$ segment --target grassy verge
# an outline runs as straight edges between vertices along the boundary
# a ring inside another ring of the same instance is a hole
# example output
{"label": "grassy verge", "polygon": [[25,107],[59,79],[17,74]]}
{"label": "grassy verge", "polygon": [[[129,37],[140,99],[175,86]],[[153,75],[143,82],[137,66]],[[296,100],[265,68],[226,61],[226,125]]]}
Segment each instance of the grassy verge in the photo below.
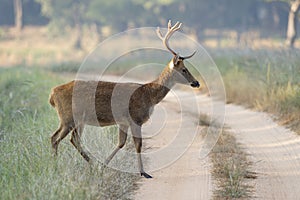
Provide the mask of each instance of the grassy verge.
{"label": "grassy verge", "polygon": [[[255,174],[251,173],[249,169],[251,164],[247,159],[247,155],[243,151],[243,150],[234,137],[230,133],[226,131],[222,131],[218,140],[216,144],[212,150],[210,156],[213,166],[212,172],[212,176],[214,177],[216,188],[214,191],[214,199],[242,199],[251,197],[252,189],[251,185],[247,179],[252,178],[256,178]],[[218,123],[213,121],[211,123],[209,117],[201,114],[199,124],[206,127],[211,126],[215,127],[219,127]]]}
{"label": "grassy verge", "polygon": [[213,164],[213,168],[212,175],[216,181],[217,188],[214,192],[214,199],[239,199],[251,197],[252,187],[247,179],[251,178],[255,178],[255,175],[249,172],[249,162],[246,155],[241,148],[237,143],[234,137],[229,133],[224,131],[219,138],[217,143],[214,147],[211,154],[211,159]]}
{"label": "grassy verge", "polygon": [[[8,69],[0,69],[0,153],[1,157],[0,162],[0,199],[129,199],[133,188],[136,187],[135,182],[139,176],[132,174],[122,172],[108,168],[103,173],[97,166],[91,167],[84,161],[76,150],[70,143],[68,137],[63,141],[59,148],[59,157],[53,158],[51,154],[50,137],[51,133],[57,128],[58,120],[54,109],[49,106],[48,99],[50,88],[62,82],[56,75],[32,68],[10,68]],[[97,130],[103,132],[111,133],[116,128]],[[129,159],[125,162],[131,162]],[[97,139],[101,142],[101,138]],[[112,136],[117,138],[117,135]]]}
{"label": "grassy verge", "polygon": [[300,134],[300,124],[298,123],[300,119],[300,59],[299,61],[300,51],[264,51],[247,51],[236,52],[236,51],[216,53],[213,57],[222,74],[226,89],[227,101],[254,108],[260,111],[264,111],[277,115],[280,123],[287,126]]}

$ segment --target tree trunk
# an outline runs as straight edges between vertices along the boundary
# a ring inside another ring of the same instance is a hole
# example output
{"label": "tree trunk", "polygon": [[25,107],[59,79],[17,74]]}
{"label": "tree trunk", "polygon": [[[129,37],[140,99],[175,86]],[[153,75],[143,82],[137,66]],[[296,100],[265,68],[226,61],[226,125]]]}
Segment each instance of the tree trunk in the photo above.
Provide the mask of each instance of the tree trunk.
{"label": "tree trunk", "polygon": [[18,32],[21,32],[23,25],[22,17],[23,13],[22,4],[22,0],[14,0],[14,6],[15,22],[15,27]]}
{"label": "tree trunk", "polygon": [[287,46],[293,48],[294,46],[295,41],[297,34],[297,26],[296,28],[297,22],[297,15],[299,8],[300,4],[300,0],[293,0],[290,5],[290,9],[288,19],[287,35],[286,42]]}

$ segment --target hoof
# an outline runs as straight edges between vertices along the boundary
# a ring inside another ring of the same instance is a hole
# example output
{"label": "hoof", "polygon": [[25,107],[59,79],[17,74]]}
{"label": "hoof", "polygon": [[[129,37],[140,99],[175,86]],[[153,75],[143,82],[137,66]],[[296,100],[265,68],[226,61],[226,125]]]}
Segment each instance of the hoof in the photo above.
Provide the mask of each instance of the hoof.
{"label": "hoof", "polygon": [[88,157],[84,157],[84,158],[87,162],[91,164],[92,162],[90,158]]}
{"label": "hoof", "polygon": [[91,162],[91,160],[89,156],[85,153],[82,152],[80,153],[84,159],[85,160],[89,163]]}
{"label": "hoof", "polygon": [[141,176],[144,176],[146,178],[152,178],[152,176],[144,172],[141,172]]}

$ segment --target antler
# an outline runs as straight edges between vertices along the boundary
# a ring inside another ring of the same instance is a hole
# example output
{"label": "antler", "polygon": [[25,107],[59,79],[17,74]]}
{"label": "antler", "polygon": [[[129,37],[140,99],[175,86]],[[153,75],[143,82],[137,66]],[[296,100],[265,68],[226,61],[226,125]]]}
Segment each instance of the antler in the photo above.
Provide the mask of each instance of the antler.
{"label": "antler", "polygon": [[170,48],[169,44],[169,40],[171,36],[172,36],[174,32],[178,31],[181,27],[182,23],[179,23],[178,20],[174,26],[171,25],[171,20],[169,20],[168,23],[168,31],[164,37],[163,36],[161,32],[159,26],[156,31],[158,36],[163,42],[163,43],[168,50],[175,56],[180,57],[182,60],[185,59],[191,58],[196,52],[195,50],[191,55],[183,57],[179,56],[175,51]]}
{"label": "antler", "polygon": [[161,32],[159,26],[157,29],[157,34],[159,38],[163,41],[163,43],[168,50],[174,55],[178,55],[177,54],[174,50],[173,51],[170,47],[168,42],[170,37],[171,37],[174,32],[178,31],[181,27],[182,23],[176,22],[177,23],[173,26],[171,26],[171,20],[169,20],[168,25],[168,31],[164,37],[163,36]]}

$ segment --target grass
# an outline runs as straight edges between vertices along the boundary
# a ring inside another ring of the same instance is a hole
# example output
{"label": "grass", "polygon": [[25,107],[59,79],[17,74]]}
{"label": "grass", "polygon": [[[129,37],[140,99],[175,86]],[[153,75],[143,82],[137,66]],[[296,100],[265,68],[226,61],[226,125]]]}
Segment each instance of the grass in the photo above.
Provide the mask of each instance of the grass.
{"label": "grass", "polygon": [[[247,179],[252,178],[256,178],[255,174],[250,172],[251,163],[248,161],[247,156],[241,147],[237,142],[234,136],[227,131],[223,130],[218,139],[217,143],[213,148],[210,154],[210,158],[213,165],[212,170],[212,175],[214,179],[216,187],[214,191],[214,199],[242,199],[251,197],[252,189],[251,185]],[[215,120],[210,120],[210,117],[204,114],[200,115],[199,125],[206,127],[206,129],[209,127],[218,127],[222,126]]]}
{"label": "grass", "polygon": [[300,62],[299,60],[300,52],[296,50],[292,51],[283,50],[271,51],[259,50],[261,51],[232,51],[215,53],[213,57],[222,74],[225,85],[227,98],[228,103],[234,103],[243,105],[261,111],[265,111],[274,114],[278,119],[280,123],[287,126],[300,134],[300,126],[298,122],[300,119]]}
{"label": "grass", "polygon": [[[0,69],[0,153],[1,157],[0,162],[0,199],[129,199],[132,191],[136,186],[135,182],[139,177],[139,175],[122,172],[108,168],[103,171],[97,165],[91,166],[84,161],[76,150],[70,143],[68,138],[61,142],[59,149],[59,154],[56,159],[52,155],[50,143],[50,134],[57,128],[58,120],[54,109],[49,106],[48,99],[50,88],[65,81],[53,74],[37,69],[32,68],[18,67],[19,68]],[[115,131],[115,127],[108,129],[97,129],[101,136],[112,135],[111,137],[117,138]],[[135,157],[133,160],[125,160],[129,163],[136,163]],[[101,139],[98,134],[98,139],[101,147]],[[126,162],[120,159],[113,162]],[[104,146],[104,151],[111,151]]]}

